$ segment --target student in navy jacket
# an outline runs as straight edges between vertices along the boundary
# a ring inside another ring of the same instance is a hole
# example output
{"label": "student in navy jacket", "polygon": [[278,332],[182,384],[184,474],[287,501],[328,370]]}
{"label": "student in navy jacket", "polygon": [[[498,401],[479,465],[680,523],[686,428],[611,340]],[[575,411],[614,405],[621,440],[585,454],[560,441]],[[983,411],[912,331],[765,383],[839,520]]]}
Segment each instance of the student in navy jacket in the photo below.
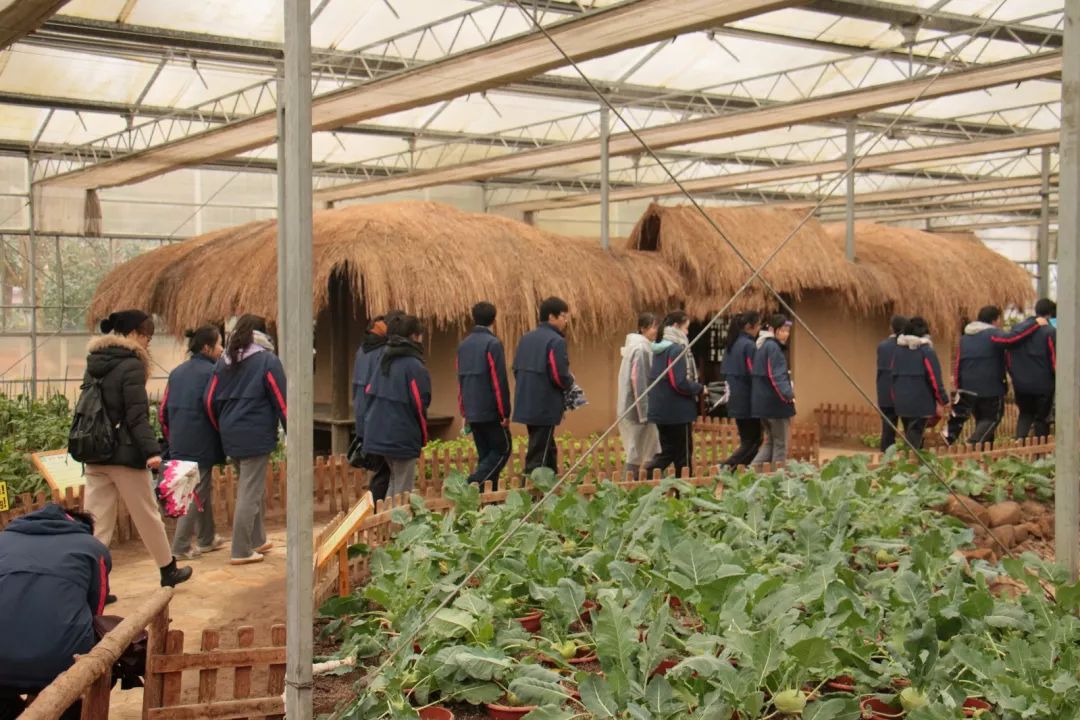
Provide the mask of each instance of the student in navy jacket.
{"label": "student in navy jacket", "polygon": [[727,466],[733,468],[750,464],[762,445],[762,423],[752,415],[752,385],[753,361],[756,348],[755,339],[760,331],[760,312],[750,311],[737,314],[729,323],[722,366],[722,370],[728,390],[727,417],[735,420],[741,444],[725,462]]}
{"label": "student in navy jacket", "polygon": [[770,316],[757,340],[753,363],[752,386],[752,416],[762,421],[767,437],[751,463],[755,465],[766,463],[784,463],[787,459],[791,418],[795,415],[794,392],[787,360],[784,350],[790,337],[791,323],[785,315],[779,313]]}
{"label": "student in navy jacket", "polygon": [[928,323],[922,318],[917,316],[910,319],[904,331],[897,339],[897,348],[894,355],[892,377],[895,409],[903,425],[905,437],[914,449],[922,449],[924,431],[930,418],[943,416],[948,402],[943,385],[940,364],[931,340]]}
{"label": "student in navy jacket", "polygon": [[[220,436],[210,420],[204,399],[214,373],[215,364],[224,351],[220,329],[213,325],[207,325],[186,333],[190,358],[170,373],[159,411],[159,422],[167,442],[169,459],[198,462],[201,479],[195,489],[195,496],[186,514],[178,519],[172,546],[173,555],[183,559],[192,559],[206,552],[216,551],[225,545],[225,540],[217,536],[213,512],[213,468],[225,462]],[[196,538],[195,548],[191,543],[193,534]]]}
{"label": "student in navy jacket", "polygon": [[[86,654],[97,643],[92,618],[102,614],[108,595],[108,576],[111,569],[111,555],[103,543],[93,537],[93,516],[50,504],[41,509],[15,519],[0,533],[0,717],[13,718],[19,715],[25,704],[18,694],[39,691],[73,665],[75,654]],[[79,719],[81,702],[76,702],[61,718]]]}
{"label": "student in navy jacket", "polygon": [[[384,316],[374,318],[362,343],[355,356],[352,386],[353,393],[354,427],[355,438],[353,444],[353,448],[362,448],[364,435],[364,419],[366,415],[367,399],[367,390],[381,361],[388,339],[388,325],[404,313],[399,310],[392,310]],[[375,501],[383,500],[386,496],[390,480],[390,468],[386,462],[379,460],[373,469],[370,465],[369,489]]]}
{"label": "student in navy jacket", "polygon": [[364,452],[384,457],[390,469],[388,496],[393,497],[412,491],[415,482],[416,466],[423,447],[428,441],[427,414],[432,392],[430,376],[423,360],[422,336],[423,328],[419,318],[409,315],[402,315],[394,318],[388,329],[389,340],[367,391],[364,443]]}
{"label": "student in navy jacket", "polygon": [[[1007,333],[1002,330],[1002,309],[994,306],[986,306],[980,309],[977,321],[967,324],[960,340],[954,367],[954,387],[972,397],[971,405],[976,424],[969,441],[971,445],[992,442],[1004,408],[1004,399],[1007,392],[1005,350],[1026,342],[1040,327],[1035,323],[1024,323]],[[955,440],[961,428],[950,426],[949,440]]]}
{"label": "student in navy jacket", "polygon": [[1016,402],[1019,412],[1016,433],[1017,439],[1025,439],[1033,429],[1036,437],[1047,437],[1050,433],[1050,425],[1054,404],[1056,361],[1056,329],[1050,325],[1050,319],[1056,317],[1056,303],[1043,297],[1035,304],[1035,316],[1026,320],[1018,326],[1017,330],[1033,326],[1037,328],[1024,343],[1010,349],[1007,355],[1007,366],[1013,385]]}
{"label": "student in navy jacket", "polygon": [[547,467],[557,471],[557,448],[554,435],[556,427],[561,423],[565,409],[565,394],[574,384],[564,335],[569,319],[569,308],[565,301],[556,297],[550,297],[541,302],[538,327],[521,338],[518,344],[513,364],[513,370],[516,382],[513,421],[527,426],[528,434],[528,446],[525,465],[526,476],[539,467]]}
{"label": "student in navy jacket", "polygon": [[676,477],[681,476],[683,468],[692,468],[693,454],[693,440],[692,425],[698,415],[698,399],[704,389],[698,378],[693,356],[689,349],[688,333],[690,321],[686,313],[679,310],[669,313],[663,322],[661,340],[652,344],[653,355],[649,378],[648,420],[657,426],[660,439],[660,451],[646,468],[648,472],[673,466]]}
{"label": "student in navy jacket", "polygon": [[493,488],[497,488],[499,476],[509,459],[511,451],[510,420],[510,395],[505,356],[503,345],[492,331],[497,315],[496,307],[491,302],[479,302],[471,309],[475,326],[458,346],[456,363],[459,391],[459,408],[464,421],[468,424],[477,449],[478,463],[467,481],[477,483],[492,482]]}
{"label": "student in navy jacket", "polygon": [[893,315],[890,324],[892,333],[878,345],[876,356],[876,386],[877,404],[883,416],[881,430],[880,449],[883,453],[895,444],[898,419],[894,404],[892,378],[893,360],[897,345],[897,338],[904,330],[909,318],[901,315]]}
{"label": "student in navy jacket", "polygon": [[271,455],[277,447],[279,423],[283,428],[287,425],[286,380],[282,364],[274,353],[274,346],[267,334],[265,319],[252,315],[241,316],[228,340],[226,353],[217,364],[207,392],[206,402],[210,419],[219,430],[224,451],[238,466],[237,502],[234,514],[231,562],[236,565],[260,562],[273,544],[267,540],[264,524],[265,514],[265,478]]}

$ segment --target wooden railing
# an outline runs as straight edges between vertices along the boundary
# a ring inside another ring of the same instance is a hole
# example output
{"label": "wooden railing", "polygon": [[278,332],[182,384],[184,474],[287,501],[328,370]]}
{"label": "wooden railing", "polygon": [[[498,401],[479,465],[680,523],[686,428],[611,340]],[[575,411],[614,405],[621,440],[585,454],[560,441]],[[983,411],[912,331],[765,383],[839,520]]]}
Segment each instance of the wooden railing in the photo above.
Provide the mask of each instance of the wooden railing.
{"label": "wooden railing", "polygon": [[[821,441],[860,441],[865,437],[880,434],[882,423],[881,418],[876,409],[864,405],[824,404],[814,410],[814,419],[820,431]],[[1015,435],[1018,417],[1018,411],[1014,403],[1008,401],[1005,406],[1002,419],[996,430],[996,438],[1011,438]],[[940,424],[936,427],[927,429],[925,443],[927,447],[936,447],[945,445],[939,433],[942,428]],[[966,441],[966,435],[970,434],[973,420],[969,420],[965,429],[966,433],[962,440]],[[946,423],[948,418],[943,418],[939,423]]]}
{"label": "wooden railing", "polygon": [[374,512],[374,503],[371,493],[367,491],[362,498],[347,514],[338,516],[320,535],[314,551],[314,570],[317,586],[331,559],[337,559],[338,590],[339,596],[347,596],[351,591],[348,573],[348,540],[355,533],[366,518]]}
{"label": "wooden railing", "polygon": [[[173,588],[159,588],[150,599],[105,636],[86,654],[78,657],[73,665],[49,684],[20,716],[20,720],[55,720],[77,701],[82,700],[81,720],[106,720],[109,716],[110,694],[113,683],[112,669],[117,660],[131,643],[144,629],[148,630],[148,658],[156,652],[164,652],[169,619],[168,606],[173,594]],[[160,683],[148,673],[144,689],[144,717],[149,703],[162,692]]]}

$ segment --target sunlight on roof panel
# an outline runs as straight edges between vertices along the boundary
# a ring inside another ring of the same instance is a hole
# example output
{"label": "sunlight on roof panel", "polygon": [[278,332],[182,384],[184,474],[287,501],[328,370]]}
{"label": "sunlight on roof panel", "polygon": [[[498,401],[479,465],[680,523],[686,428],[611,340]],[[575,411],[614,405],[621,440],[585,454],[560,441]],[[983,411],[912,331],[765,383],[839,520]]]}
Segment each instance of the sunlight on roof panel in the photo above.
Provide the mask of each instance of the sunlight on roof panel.
{"label": "sunlight on roof panel", "polygon": [[7,60],[0,72],[0,89],[12,92],[55,95],[63,97],[85,97],[116,102],[133,102],[154,70],[153,64],[37,47],[18,43],[6,56]]}
{"label": "sunlight on roof panel", "polygon": [[60,10],[61,14],[85,18],[107,21],[116,21],[125,4],[126,0],[70,0]]}
{"label": "sunlight on roof panel", "polygon": [[283,3],[273,0],[232,0],[228,2],[177,2],[173,0],[138,0],[128,20],[130,24],[155,26],[173,30],[235,36],[253,40],[283,42]]}

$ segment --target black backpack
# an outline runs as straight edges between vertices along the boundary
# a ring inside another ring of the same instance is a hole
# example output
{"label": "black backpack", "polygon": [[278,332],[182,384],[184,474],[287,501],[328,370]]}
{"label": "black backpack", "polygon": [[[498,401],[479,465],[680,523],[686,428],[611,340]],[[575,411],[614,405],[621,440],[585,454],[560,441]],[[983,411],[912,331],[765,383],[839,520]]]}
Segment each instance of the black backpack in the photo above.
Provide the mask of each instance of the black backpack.
{"label": "black backpack", "polygon": [[68,439],[68,452],[76,461],[86,464],[107,464],[113,456],[117,443],[117,428],[110,420],[105,409],[101,379],[92,378],[81,387],[81,393],[75,407],[73,420]]}

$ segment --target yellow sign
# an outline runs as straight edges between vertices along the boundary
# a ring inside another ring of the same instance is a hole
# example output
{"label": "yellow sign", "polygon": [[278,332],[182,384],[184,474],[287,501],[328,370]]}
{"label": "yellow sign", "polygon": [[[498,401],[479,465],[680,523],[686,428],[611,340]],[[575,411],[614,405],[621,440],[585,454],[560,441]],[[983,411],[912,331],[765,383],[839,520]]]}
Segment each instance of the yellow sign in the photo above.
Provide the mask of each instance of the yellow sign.
{"label": "yellow sign", "polygon": [[65,449],[30,454],[34,466],[44,478],[52,490],[57,491],[62,494],[69,487],[76,489],[84,484],[83,465],[72,458]]}
{"label": "yellow sign", "polygon": [[9,510],[9,503],[7,485],[5,482],[0,482],[0,512],[4,512]]}

